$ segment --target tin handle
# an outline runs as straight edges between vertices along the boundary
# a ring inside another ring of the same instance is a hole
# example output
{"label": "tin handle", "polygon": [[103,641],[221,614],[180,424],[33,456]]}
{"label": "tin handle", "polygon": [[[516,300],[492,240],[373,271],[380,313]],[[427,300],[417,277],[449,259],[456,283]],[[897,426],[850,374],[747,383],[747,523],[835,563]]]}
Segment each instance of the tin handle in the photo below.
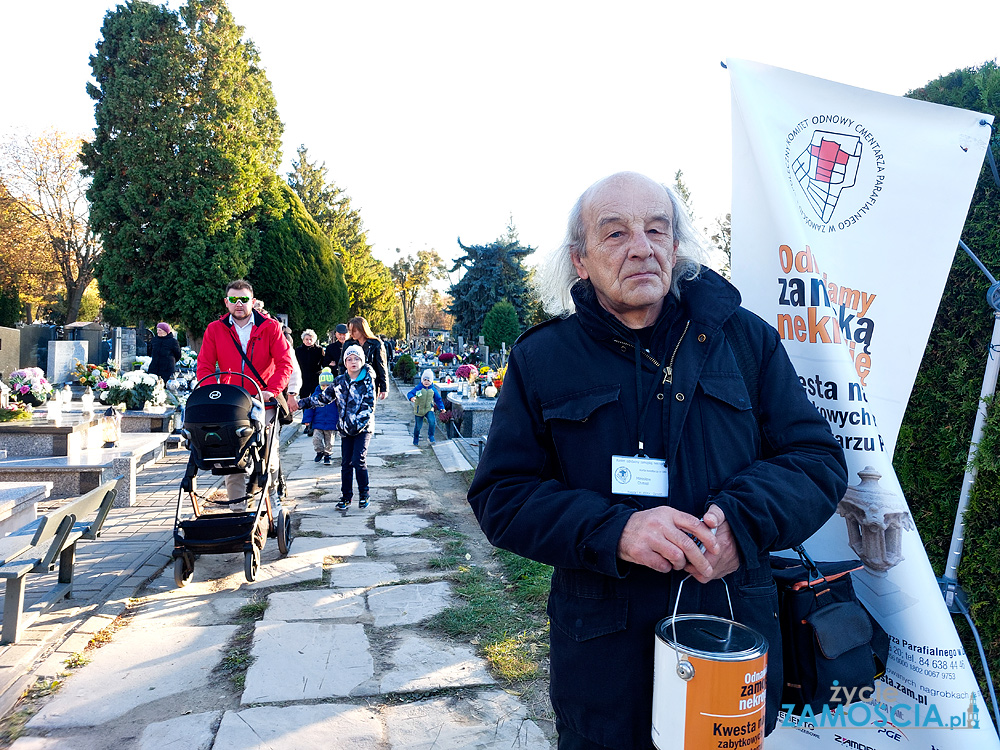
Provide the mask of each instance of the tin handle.
{"label": "tin handle", "polygon": [[[676,668],[676,673],[682,680],[687,681],[691,679],[694,675],[694,669],[692,664],[686,659],[682,662],[679,649],[675,648],[675,656],[677,661]],[[671,623],[674,644],[678,643],[676,629],[677,613],[684,583],[693,576],[689,573],[680,583],[678,587],[678,591],[675,601]],[[723,577],[720,581],[724,584],[731,616],[731,620],[735,621],[735,617],[730,592],[727,583]]]}

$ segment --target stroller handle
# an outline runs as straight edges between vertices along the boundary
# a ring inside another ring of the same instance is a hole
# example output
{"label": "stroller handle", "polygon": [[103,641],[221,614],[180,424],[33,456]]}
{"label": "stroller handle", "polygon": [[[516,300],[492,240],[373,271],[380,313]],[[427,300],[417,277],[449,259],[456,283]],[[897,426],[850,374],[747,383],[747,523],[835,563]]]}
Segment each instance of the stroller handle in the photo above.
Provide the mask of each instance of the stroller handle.
{"label": "stroller handle", "polygon": [[[217,371],[199,379],[195,385],[195,389],[199,388],[204,382],[214,379],[216,383],[221,383],[221,376],[231,375],[241,378],[244,382],[248,381],[253,384],[256,394],[257,400],[264,404],[266,408],[275,408],[278,404],[277,398],[273,396],[271,399],[265,400],[263,396],[263,391],[255,379],[245,373],[234,371]],[[243,386],[238,386],[248,391],[249,395],[254,396],[248,389]]]}

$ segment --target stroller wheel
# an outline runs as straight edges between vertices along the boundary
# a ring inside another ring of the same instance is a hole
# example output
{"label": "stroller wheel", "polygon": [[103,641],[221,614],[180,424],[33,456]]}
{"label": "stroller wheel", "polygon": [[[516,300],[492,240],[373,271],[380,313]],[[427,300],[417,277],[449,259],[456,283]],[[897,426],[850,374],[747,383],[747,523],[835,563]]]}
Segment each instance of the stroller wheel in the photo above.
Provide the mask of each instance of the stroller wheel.
{"label": "stroller wheel", "polygon": [[179,587],[184,587],[192,580],[194,569],[194,556],[186,551],[183,555],[174,559],[174,572],[175,584]]}
{"label": "stroller wheel", "polygon": [[248,582],[253,582],[256,578],[260,562],[260,554],[258,548],[254,548],[245,552],[244,569],[245,576]]}
{"label": "stroller wheel", "polygon": [[287,555],[292,541],[291,517],[289,513],[285,508],[281,508],[275,520],[278,550],[282,556]]}

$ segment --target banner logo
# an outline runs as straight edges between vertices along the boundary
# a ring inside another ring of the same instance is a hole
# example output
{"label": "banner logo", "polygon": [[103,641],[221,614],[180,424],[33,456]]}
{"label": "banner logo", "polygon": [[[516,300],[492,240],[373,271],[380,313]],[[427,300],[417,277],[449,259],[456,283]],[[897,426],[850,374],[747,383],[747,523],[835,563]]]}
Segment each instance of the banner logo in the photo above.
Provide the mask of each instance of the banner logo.
{"label": "banner logo", "polygon": [[868,128],[849,117],[837,115],[817,115],[800,120],[785,137],[785,165],[798,205],[800,216],[810,228],[825,234],[843,230],[862,219],[875,205],[882,190],[885,174],[885,160],[879,141]]}
{"label": "banner logo", "polygon": [[799,156],[793,165],[794,176],[815,214],[824,224],[828,224],[835,210],[842,191],[854,187],[861,158],[862,146],[860,137],[847,134],[822,131],[814,131],[810,144]]}

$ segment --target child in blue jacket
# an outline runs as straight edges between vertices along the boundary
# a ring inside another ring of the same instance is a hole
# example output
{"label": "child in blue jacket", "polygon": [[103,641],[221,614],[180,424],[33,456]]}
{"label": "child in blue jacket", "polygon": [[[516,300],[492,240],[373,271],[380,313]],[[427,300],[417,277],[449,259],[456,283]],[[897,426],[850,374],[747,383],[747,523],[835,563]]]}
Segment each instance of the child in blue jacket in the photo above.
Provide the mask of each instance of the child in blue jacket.
{"label": "child in blue jacket", "polygon": [[[339,418],[338,402],[334,401],[326,405],[320,405],[313,409],[312,424],[313,431],[312,436],[313,446],[316,453],[315,462],[323,461],[324,465],[331,466],[331,456]],[[319,376],[319,384],[312,395],[315,398],[324,390],[333,384],[335,376],[329,367],[324,367]]]}
{"label": "child in blue jacket", "polygon": [[436,426],[435,407],[439,411],[444,411],[445,407],[439,391],[433,384],[433,372],[427,368],[421,375],[421,383],[407,393],[407,397],[414,405],[415,424],[413,436],[413,445],[419,445],[419,438],[424,418],[428,420],[428,432],[429,442],[433,445],[435,441],[435,430]]}

